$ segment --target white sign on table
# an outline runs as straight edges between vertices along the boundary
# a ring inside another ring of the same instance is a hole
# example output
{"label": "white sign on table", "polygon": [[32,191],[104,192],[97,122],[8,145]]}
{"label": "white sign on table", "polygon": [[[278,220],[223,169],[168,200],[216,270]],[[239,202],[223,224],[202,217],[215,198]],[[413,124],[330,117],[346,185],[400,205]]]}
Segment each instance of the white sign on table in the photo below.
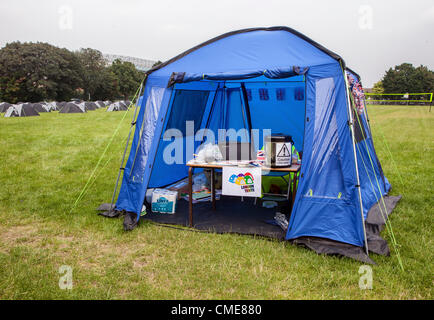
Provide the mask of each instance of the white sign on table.
{"label": "white sign on table", "polygon": [[241,196],[246,197],[261,197],[261,184],[262,172],[261,168],[243,167],[224,166],[222,174],[222,194],[225,195]]}

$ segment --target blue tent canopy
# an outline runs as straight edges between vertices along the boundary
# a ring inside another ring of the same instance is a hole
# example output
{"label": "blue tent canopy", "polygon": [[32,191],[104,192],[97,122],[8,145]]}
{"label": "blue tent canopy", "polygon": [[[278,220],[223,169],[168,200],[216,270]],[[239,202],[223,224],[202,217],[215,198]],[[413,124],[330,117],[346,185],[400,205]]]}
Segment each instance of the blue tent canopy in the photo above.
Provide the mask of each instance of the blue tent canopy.
{"label": "blue tent canopy", "polygon": [[[137,117],[135,131],[130,153],[125,167],[121,189],[116,204],[116,209],[136,213],[138,219],[148,188],[165,186],[187,177],[186,161],[190,160],[201,141],[189,145],[188,138],[203,129],[214,131],[221,129],[256,129],[289,134],[293,136],[296,148],[303,153],[299,184],[285,239],[294,239],[306,236],[324,238],[361,247],[366,246],[364,223],[368,211],[378,198],[386,194],[390,188],[376,156],[365,114],[356,117],[350,102],[344,62],[342,58],[296,31],[286,27],[273,27],[239,30],[212,39],[148,71],[143,94],[139,101],[140,110]],[[176,129],[182,141],[184,154],[178,159],[174,158],[167,164],[167,148],[171,141],[166,136],[168,129]],[[366,135],[357,143],[353,137],[353,123],[359,119]],[[383,182],[378,191],[369,185],[368,174],[378,177]],[[186,121],[194,121],[193,131],[189,133],[185,127]],[[247,104],[251,115],[251,128],[245,119]],[[375,160],[367,171],[362,162],[368,163],[370,154]],[[237,136],[238,141],[249,140],[248,136]],[[260,149],[262,138],[254,143]],[[213,137],[211,142],[218,142],[218,137]]]}

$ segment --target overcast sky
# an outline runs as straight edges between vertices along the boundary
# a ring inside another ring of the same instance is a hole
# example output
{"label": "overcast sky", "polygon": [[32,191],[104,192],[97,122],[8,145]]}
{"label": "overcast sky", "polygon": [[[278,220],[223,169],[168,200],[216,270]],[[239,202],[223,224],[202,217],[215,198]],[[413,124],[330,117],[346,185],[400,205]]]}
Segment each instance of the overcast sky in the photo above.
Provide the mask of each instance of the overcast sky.
{"label": "overcast sky", "polygon": [[383,76],[385,70],[403,62],[426,65],[434,70],[434,0],[360,0],[297,1],[283,0],[226,0],[212,1],[204,0],[150,1],[126,0],[0,0],[0,47],[11,41],[40,41],[74,50],[84,47],[91,47],[106,53],[119,54],[154,60],[166,60],[189,48],[220,34],[241,28],[283,25],[293,28],[342,56],[349,67],[359,73],[365,86],[369,87]]}

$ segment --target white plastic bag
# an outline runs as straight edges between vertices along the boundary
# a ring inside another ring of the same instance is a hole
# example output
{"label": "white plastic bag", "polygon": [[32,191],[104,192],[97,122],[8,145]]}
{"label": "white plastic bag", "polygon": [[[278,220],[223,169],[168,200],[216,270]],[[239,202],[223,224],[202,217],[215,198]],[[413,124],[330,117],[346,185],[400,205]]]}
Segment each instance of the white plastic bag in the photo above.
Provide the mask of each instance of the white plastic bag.
{"label": "white plastic bag", "polygon": [[217,145],[210,143],[205,144],[199,147],[199,152],[198,152],[195,160],[199,163],[208,163],[216,161],[220,161],[224,158],[223,157]]}

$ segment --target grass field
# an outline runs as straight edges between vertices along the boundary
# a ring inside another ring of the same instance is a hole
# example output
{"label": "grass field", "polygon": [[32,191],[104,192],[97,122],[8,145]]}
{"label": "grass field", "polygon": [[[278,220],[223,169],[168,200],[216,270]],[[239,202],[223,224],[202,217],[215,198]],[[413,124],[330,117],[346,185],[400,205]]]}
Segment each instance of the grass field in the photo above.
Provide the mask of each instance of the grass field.
{"label": "grass field", "polygon": [[[350,259],[318,255],[313,252],[287,243],[246,236],[209,234],[184,231],[143,223],[132,232],[123,232],[121,219],[108,219],[97,216],[95,209],[101,203],[110,201],[131,116],[130,111],[102,162],[105,167],[99,171],[95,182],[71,214],[70,208],[86,182],[124,113],[99,110],[81,114],[43,114],[39,117],[19,118],[0,118],[0,299],[9,299],[284,299],[433,299],[433,251],[434,112],[429,113],[427,107],[371,106],[369,110],[376,149],[384,170],[393,187],[391,195],[403,194],[403,198],[390,218],[405,270],[401,272],[395,250],[390,257],[372,256],[379,265],[373,266],[373,290],[359,290],[359,263]],[[73,271],[73,290],[61,290],[58,285],[61,265],[70,265]],[[390,239],[389,234],[384,230],[383,237]]]}

